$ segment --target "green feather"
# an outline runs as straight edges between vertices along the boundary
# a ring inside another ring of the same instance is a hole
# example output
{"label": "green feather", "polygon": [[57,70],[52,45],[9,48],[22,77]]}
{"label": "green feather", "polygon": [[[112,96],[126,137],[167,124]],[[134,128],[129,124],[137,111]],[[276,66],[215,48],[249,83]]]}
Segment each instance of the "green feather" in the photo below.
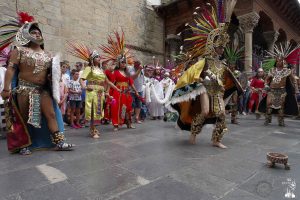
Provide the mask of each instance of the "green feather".
{"label": "green feather", "polygon": [[268,72],[269,71],[275,66],[276,60],[272,58],[268,59],[267,59],[263,61],[262,67],[265,72]]}

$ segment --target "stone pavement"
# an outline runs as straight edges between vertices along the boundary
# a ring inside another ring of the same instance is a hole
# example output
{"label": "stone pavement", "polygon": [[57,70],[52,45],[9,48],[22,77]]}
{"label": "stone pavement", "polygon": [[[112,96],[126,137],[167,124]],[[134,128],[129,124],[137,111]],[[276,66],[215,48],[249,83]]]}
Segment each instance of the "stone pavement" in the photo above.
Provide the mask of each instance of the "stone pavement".
{"label": "stone pavement", "polygon": [[[68,140],[78,145],[74,151],[67,152],[40,151],[28,156],[10,155],[6,150],[5,140],[0,140],[0,200],[107,200],[208,200],[212,199],[229,200],[279,200],[283,199],[289,185],[286,184],[290,178],[300,184],[300,123],[290,119],[286,120],[287,128],[280,128],[274,123],[267,127],[262,126],[264,120],[255,120],[253,116],[240,116],[241,125],[229,125],[230,130],[223,140],[224,144],[230,146],[226,151],[210,146],[211,127],[207,125],[197,139],[197,145],[192,145],[188,143],[189,134],[175,129],[175,124],[161,121],[148,121],[133,130],[125,129],[113,134],[111,126],[105,126],[100,129],[104,132],[99,140],[94,140],[88,137],[88,129],[74,130],[67,130]],[[266,153],[270,151],[278,151],[288,154],[291,166],[291,171],[284,170],[282,165],[270,170],[266,165]],[[300,198],[300,185],[293,192],[296,196],[295,200]]]}

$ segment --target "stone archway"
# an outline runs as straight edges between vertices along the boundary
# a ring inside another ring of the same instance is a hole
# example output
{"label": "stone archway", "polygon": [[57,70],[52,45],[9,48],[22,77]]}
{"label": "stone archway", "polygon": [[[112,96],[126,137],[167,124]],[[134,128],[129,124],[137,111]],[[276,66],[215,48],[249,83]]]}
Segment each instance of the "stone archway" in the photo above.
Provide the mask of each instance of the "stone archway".
{"label": "stone archway", "polygon": [[271,51],[273,51],[275,43],[276,42],[278,38],[279,32],[275,30],[273,21],[272,20],[264,11],[260,11],[259,13],[260,17],[260,24],[262,25],[262,29],[264,38],[265,41],[267,46],[266,50]]}
{"label": "stone archway", "polygon": [[257,26],[254,28],[253,33],[253,51],[252,70],[255,71],[261,67],[262,61],[263,61],[266,50],[270,50],[274,44],[274,40],[271,39],[273,38],[268,35],[274,35],[274,27],[273,23],[271,19],[265,12],[261,11],[259,13],[259,20]]}

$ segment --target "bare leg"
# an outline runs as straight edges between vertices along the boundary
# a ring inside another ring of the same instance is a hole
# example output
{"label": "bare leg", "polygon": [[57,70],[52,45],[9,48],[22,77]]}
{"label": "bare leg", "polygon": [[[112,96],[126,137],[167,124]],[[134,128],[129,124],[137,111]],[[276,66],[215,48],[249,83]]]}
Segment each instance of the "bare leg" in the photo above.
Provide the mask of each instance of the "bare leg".
{"label": "bare leg", "polygon": [[131,114],[130,112],[127,112],[125,118],[126,118],[127,128],[135,129],[136,128],[132,125]]}
{"label": "bare leg", "polygon": [[[42,93],[41,96],[41,109],[42,113],[45,117],[46,118],[48,127],[51,133],[53,133],[59,131],[59,129],[57,123],[56,117],[53,106],[53,101],[49,94],[47,93]],[[70,122],[73,123],[72,121]],[[72,119],[72,115],[71,118]]]}
{"label": "bare leg", "polygon": [[139,118],[140,114],[141,109],[139,108],[135,108],[135,115],[136,121],[138,124],[140,117]]}

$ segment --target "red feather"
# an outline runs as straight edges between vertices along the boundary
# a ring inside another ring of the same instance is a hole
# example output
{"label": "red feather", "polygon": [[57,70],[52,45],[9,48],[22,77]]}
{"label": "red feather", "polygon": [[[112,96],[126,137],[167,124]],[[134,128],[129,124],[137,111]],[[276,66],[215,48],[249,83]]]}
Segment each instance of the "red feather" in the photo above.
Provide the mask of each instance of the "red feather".
{"label": "red feather", "polygon": [[29,15],[28,13],[24,12],[18,12],[19,20],[20,24],[23,24],[27,22],[33,22],[34,21],[34,17]]}
{"label": "red feather", "polygon": [[10,45],[10,43],[9,43],[5,44],[5,45],[0,47],[0,51],[3,51],[6,47]]}
{"label": "red feather", "polygon": [[299,48],[297,49],[296,49],[291,53],[290,54],[286,59],[286,61],[290,64],[294,65],[298,65],[300,60],[300,48]]}

